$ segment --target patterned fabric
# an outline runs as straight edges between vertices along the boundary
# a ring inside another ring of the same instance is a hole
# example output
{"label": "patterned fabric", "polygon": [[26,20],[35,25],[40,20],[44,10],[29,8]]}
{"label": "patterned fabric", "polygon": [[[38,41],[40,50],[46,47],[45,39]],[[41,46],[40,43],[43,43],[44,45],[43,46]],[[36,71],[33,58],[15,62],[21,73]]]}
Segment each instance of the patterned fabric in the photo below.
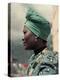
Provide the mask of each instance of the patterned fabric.
{"label": "patterned fabric", "polygon": [[47,75],[54,74],[58,74],[58,53],[57,52],[53,52],[46,49],[43,50],[43,51],[36,55],[34,53],[29,60],[29,66],[27,71],[27,75],[31,76],[42,75]]}

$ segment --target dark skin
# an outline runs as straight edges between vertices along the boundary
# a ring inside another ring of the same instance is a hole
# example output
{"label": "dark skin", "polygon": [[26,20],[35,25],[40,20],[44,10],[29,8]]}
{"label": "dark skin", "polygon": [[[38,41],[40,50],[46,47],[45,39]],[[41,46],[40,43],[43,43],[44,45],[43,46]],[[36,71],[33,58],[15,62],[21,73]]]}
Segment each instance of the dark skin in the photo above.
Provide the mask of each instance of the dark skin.
{"label": "dark skin", "polygon": [[45,47],[46,49],[46,45],[47,41],[41,39],[36,37],[25,25],[23,31],[24,35],[24,39],[22,39],[24,44],[24,46],[26,50],[34,50],[34,53],[37,54],[43,50]]}

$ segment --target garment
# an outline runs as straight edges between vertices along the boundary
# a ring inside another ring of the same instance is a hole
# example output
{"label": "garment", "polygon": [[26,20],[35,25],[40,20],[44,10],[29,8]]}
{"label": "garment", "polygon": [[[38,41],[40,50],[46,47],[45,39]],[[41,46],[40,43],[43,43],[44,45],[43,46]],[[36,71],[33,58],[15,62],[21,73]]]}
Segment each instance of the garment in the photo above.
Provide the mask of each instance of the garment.
{"label": "garment", "polygon": [[44,40],[47,40],[49,33],[50,35],[51,27],[51,23],[46,20],[43,16],[39,14],[34,10],[30,8],[29,8],[26,15],[26,19],[25,26],[38,37]]}
{"label": "garment", "polygon": [[38,55],[33,54],[29,60],[29,66],[27,71],[27,75],[30,76],[43,75],[57,74],[58,74],[58,53],[50,51],[46,49],[43,50],[43,51],[37,54]]}

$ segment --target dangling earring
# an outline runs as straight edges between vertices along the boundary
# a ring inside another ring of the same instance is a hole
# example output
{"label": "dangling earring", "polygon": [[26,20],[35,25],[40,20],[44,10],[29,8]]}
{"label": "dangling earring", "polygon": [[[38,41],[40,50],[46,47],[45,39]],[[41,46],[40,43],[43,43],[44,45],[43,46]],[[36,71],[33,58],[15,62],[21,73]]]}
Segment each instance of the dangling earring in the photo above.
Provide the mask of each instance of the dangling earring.
{"label": "dangling earring", "polygon": [[37,37],[35,35],[35,41],[37,41]]}

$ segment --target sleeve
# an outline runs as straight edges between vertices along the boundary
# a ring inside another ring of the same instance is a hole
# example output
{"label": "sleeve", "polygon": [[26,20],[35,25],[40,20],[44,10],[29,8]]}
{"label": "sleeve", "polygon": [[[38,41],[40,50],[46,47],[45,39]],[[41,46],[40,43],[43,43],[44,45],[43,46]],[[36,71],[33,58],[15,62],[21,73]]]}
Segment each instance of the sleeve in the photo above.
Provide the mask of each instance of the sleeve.
{"label": "sleeve", "polygon": [[57,72],[57,66],[50,64],[46,63],[42,63],[44,64],[41,64],[39,70],[38,75],[48,75],[53,74],[57,74],[58,70]]}

